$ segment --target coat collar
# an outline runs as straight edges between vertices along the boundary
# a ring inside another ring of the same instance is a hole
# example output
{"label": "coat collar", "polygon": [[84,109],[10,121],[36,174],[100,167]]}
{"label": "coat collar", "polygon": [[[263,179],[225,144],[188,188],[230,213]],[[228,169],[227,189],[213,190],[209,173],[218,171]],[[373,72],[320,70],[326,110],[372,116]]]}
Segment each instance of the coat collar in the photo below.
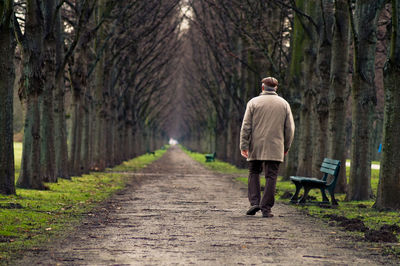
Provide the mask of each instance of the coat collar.
{"label": "coat collar", "polygon": [[259,94],[262,95],[276,95],[278,94],[274,91],[263,91]]}

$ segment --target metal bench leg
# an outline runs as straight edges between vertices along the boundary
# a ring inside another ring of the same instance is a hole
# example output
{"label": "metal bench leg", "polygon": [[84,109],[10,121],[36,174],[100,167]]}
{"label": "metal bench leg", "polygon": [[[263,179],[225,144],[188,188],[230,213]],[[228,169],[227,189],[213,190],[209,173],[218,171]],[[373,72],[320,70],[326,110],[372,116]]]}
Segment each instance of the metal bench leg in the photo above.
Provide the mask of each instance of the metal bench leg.
{"label": "metal bench leg", "polygon": [[329,191],[331,198],[332,205],[338,205],[338,203],[335,198],[334,193],[334,188],[332,189],[327,190]]}
{"label": "metal bench leg", "polygon": [[302,185],[298,182],[294,182],[294,183],[296,187],[296,191],[295,193],[292,197],[290,201],[292,203],[297,203],[298,200],[298,196],[300,191],[302,187]]}
{"label": "metal bench leg", "polygon": [[322,201],[325,203],[329,203],[329,199],[327,198],[326,193],[324,188],[322,188],[320,189],[322,196]]}
{"label": "metal bench leg", "polygon": [[306,203],[306,199],[311,188],[307,186],[304,186],[304,194],[300,200],[299,203],[303,204]]}

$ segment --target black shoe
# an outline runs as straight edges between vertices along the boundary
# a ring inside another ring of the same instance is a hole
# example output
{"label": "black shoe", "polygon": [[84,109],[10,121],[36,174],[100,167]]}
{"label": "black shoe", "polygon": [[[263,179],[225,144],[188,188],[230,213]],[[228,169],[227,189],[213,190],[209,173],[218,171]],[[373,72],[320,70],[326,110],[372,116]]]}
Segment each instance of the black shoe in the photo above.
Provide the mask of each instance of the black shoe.
{"label": "black shoe", "polygon": [[274,215],[270,212],[266,212],[262,214],[262,217],[265,218],[272,218]]}
{"label": "black shoe", "polygon": [[255,205],[251,207],[246,213],[246,215],[255,215],[260,209],[261,208],[257,205]]}

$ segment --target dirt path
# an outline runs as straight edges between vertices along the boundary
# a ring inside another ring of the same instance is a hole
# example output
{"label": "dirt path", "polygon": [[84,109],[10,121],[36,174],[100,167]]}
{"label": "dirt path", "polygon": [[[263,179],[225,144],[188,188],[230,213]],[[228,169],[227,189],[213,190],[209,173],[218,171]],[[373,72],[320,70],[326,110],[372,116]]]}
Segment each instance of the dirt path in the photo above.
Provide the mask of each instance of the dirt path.
{"label": "dirt path", "polygon": [[232,181],[232,177],[215,174],[207,170],[177,148],[171,148],[162,158],[145,169],[139,174],[135,174],[134,182],[126,190],[119,193],[97,213],[91,215],[86,223],[79,227],[71,236],[52,244],[51,248],[29,253],[17,264],[72,265],[161,265],[179,264],[212,265],[254,264],[303,265],[315,264],[322,265],[376,265],[394,263],[365,249],[356,250],[350,240],[335,227],[329,227],[289,206],[278,204],[273,210],[275,217],[271,219],[261,218],[261,214],[251,217],[245,215],[248,205],[245,188],[239,184]]}

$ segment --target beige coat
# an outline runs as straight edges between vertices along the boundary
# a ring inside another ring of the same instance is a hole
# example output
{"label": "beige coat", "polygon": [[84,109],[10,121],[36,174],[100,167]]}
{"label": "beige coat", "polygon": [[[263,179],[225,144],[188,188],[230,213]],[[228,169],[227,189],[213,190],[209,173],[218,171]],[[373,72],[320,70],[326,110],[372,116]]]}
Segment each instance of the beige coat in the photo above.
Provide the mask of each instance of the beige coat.
{"label": "beige coat", "polygon": [[293,140],[295,127],[290,106],[286,100],[278,96],[276,92],[264,91],[261,95],[252,99],[248,102],[242,125],[240,136],[240,149],[249,151],[248,161],[255,160],[270,160],[283,162],[284,158],[284,152],[288,151]]}

